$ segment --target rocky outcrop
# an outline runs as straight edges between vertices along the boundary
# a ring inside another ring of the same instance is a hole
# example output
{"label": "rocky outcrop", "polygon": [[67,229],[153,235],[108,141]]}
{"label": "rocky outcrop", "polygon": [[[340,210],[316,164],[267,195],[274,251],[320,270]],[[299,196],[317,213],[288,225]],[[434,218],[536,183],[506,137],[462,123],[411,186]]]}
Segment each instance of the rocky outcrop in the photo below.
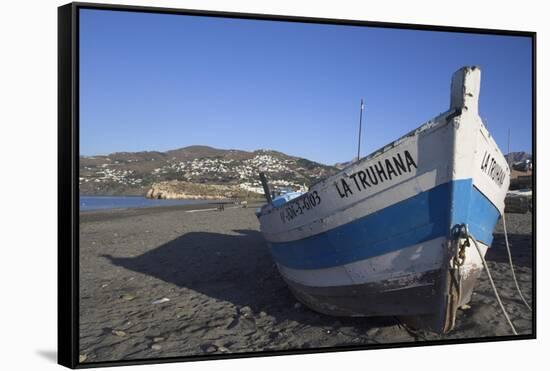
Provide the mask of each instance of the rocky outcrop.
{"label": "rocky outcrop", "polygon": [[198,184],[180,181],[165,181],[153,184],[146,194],[146,198],[161,199],[222,199],[243,197],[243,191],[236,185],[216,185]]}

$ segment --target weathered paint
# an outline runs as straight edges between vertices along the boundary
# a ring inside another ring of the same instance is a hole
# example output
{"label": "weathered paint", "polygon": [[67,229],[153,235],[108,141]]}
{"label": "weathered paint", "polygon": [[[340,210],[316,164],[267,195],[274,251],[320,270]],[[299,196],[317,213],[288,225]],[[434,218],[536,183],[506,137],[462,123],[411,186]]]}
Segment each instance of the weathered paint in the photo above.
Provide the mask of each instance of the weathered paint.
{"label": "weathered paint", "polygon": [[439,270],[436,270],[369,283],[349,286],[313,287],[304,285],[285,279],[292,291],[298,299],[311,308],[321,313],[338,316],[351,316],[355,317],[366,316],[418,315],[431,313],[438,299],[434,294],[439,288]]}
{"label": "weathered paint", "polygon": [[320,287],[343,286],[376,282],[408,275],[412,272],[425,272],[441,268],[443,260],[443,248],[446,238],[442,237],[423,242],[403,249],[386,253],[378,256],[357,261],[351,263],[327,268],[311,269],[297,269],[288,267],[279,263],[278,267],[283,276],[294,282],[307,286]]}

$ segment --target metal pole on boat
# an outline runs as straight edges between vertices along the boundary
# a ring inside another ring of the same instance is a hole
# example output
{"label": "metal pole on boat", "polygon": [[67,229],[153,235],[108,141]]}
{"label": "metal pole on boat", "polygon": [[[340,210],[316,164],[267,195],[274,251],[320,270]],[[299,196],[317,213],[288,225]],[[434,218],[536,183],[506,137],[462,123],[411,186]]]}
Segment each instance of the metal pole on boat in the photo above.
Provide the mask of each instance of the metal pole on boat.
{"label": "metal pole on boat", "polygon": [[357,161],[360,159],[360,155],[361,139],[362,120],[362,116],[364,107],[363,99],[361,99],[360,112],[360,116],[359,131],[358,144]]}
{"label": "metal pole on boat", "polygon": [[508,132],[507,155],[507,161],[509,167],[510,165],[510,142],[511,130],[509,127]]}
{"label": "metal pole on boat", "polygon": [[260,172],[259,174],[262,185],[263,186],[264,194],[268,203],[271,204],[272,202],[271,194],[269,188],[266,177],[264,172]]}

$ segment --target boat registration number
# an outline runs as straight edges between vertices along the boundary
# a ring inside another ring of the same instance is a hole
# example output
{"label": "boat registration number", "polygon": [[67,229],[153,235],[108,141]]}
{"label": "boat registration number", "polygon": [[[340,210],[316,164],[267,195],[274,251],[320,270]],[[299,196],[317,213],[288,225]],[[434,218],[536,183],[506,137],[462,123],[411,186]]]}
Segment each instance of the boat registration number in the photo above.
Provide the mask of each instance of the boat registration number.
{"label": "boat registration number", "polygon": [[280,212],[280,216],[283,223],[289,222],[319,205],[321,203],[321,199],[317,191],[315,191],[306,194],[300,197],[295,200],[291,201],[284,205]]}

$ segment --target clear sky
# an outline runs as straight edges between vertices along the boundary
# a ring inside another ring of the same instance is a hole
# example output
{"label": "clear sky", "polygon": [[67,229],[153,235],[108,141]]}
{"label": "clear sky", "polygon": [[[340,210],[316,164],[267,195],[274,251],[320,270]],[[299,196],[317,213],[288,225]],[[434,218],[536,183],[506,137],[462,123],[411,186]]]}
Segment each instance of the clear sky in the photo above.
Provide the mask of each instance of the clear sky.
{"label": "clear sky", "polygon": [[193,145],[207,145],[219,148],[248,150],[271,149],[329,164],[351,160],[356,155],[360,98],[365,99],[362,142],[362,157],[409,131],[449,108],[451,74],[464,65],[479,65],[482,70],[480,114],[503,152],[507,150],[508,128],[512,129],[511,151],[531,151],[531,90],[531,40],[523,37],[465,34],[334,25],[324,25],[95,10],[80,10],[80,150],[83,155],[105,154],[119,151],[167,150]]}

